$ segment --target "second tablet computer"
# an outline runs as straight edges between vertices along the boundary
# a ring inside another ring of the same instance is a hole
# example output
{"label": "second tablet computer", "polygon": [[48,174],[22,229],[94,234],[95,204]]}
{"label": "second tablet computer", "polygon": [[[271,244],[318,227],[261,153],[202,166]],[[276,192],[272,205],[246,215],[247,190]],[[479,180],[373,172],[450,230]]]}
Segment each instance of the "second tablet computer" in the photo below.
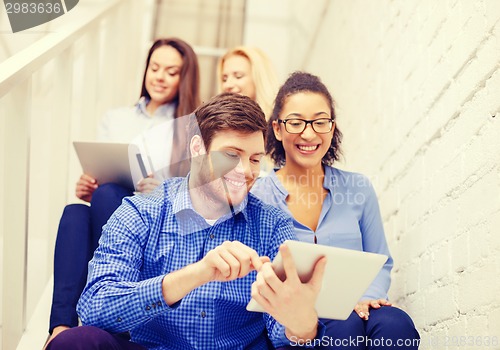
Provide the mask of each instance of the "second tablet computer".
{"label": "second tablet computer", "polygon": [[[303,282],[310,279],[315,263],[323,256],[327,256],[327,262],[321,290],[316,303],[316,310],[320,318],[344,320],[348,318],[356,304],[375,278],[386,261],[388,257],[384,255],[315,244],[289,240],[284,242],[289,248],[299,275]],[[272,264],[278,276],[283,279],[285,275],[283,268],[281,255],[279,252]],[[263,312],[263,308],[252,298],[246,309],[250,311]]]}

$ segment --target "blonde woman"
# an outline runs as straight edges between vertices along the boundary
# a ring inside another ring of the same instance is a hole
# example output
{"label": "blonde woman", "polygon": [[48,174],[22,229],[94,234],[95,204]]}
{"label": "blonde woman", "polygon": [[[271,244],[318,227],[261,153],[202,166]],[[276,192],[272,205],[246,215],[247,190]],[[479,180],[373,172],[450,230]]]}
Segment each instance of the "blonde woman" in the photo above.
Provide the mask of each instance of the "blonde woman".
{"label": "blonde woman", "polygon": [[[258,103],[264,113],[268,121],[272,112],[274,99],[279,87],[277,78],[271,62],[267,55],[259,48],[247,46],[238,46],[228,50],[220,59],[217,68],[217,74],[220,92],[230,92],[240,94],[249,97]],[[270,157],[266,156],[261,159],[261,167],[260,178],[268,175],[273,169],[273,163]]]}
{"label": "blonde woman", "polygon": [[268,121],[272,110],[273,101],[278,89],[278,81],[273,67],[270,60],[264,52],[258,48],[246,46],[237,46],[227,51],[221,58],[218,63],[217,72],[220,92],[232,92],[247,96],[256,101],[263,110]]}

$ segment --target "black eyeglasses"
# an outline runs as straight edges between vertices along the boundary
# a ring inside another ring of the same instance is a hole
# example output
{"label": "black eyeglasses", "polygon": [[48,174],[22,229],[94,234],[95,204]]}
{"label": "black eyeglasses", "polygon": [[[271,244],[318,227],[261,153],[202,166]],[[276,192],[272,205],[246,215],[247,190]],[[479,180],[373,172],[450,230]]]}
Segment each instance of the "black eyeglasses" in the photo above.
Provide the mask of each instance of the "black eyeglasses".
{"label": "black eyeglasses", "polygon": [[321,134],[327,133],[331,131],[333,126],[334,120],[330,118],[321,118],[313,120],[308,120],[293,118],[294,119],[276,120],[280,123],[284,124],[286,131],[291,134],[299,134],[303,132],[306,128],[308,124],[311,124],[312,128],[316,133]]}

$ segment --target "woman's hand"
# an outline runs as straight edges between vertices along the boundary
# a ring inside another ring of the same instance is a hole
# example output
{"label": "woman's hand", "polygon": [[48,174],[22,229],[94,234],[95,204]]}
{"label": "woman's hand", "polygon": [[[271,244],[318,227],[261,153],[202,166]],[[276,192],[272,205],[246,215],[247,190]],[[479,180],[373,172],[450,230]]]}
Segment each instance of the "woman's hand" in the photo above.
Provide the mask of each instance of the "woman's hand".
{"label": "woman's hand", "polygon": [[147,178],[143,178],[137,185],[137,191],[143,193],[148,193],[155,189],[156,187],[160,185],[160,181],[159,181],[152,176],[154,176],[153,174],[149,174]]}
{"label": "woman's hand", "polygon": [[318,320],[315,304],[321,287],[326,264],[326,257],[322,258],[316,263],[312,277],[308,282],[302,283],[297,273],[295,265],[289,249],[285,244],[280,247],[286,279],[283,282],[275,273],[271,263],[265,263],[259,271],[256,280],[252,286],[252,298],[260,304],[264,309],[268,313],[278,322],[286,327],[286,334],[289,339],[293,336],[303,340],[312,339],[316,336]]}
{"label": "woman's hand", "polygon": [[384,299],[377,299],[373,300],[363,300],[358,302],[354,308],[354,310],[358,315],[361,319],[368,320],[369,316],[369,309],[371,308],[378,309],[382,306],[392,306],[392,303]]}
{"label": "woman's hand", "polygon": [[98,185],[96,179],[95,179],[90,176],[86,174],[82,174],[76,185],[75,195],[80,199],[89,202],[91,201],[93,192],[98,188]]}

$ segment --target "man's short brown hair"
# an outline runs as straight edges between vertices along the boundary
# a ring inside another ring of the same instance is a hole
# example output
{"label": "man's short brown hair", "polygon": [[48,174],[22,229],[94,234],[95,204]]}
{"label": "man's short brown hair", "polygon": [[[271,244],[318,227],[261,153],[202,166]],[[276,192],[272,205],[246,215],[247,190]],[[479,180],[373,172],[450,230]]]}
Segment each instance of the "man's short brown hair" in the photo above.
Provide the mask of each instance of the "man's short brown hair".
{"label": "man's short brown hair", "polygon": [[222,93],[215,96],[203,104],[195,110],[195,117],[193,120],[199,129],[199,132],[195,126],[191,126],[191,137],[197,134],[201,134],[206,150],[209,150],[212,140],[215,134],[222,131],[235,131],[243,133],[248,133],[261,132],[265,142],[267,125],[263,111],[255,101],[248,97],[233,93]]}

